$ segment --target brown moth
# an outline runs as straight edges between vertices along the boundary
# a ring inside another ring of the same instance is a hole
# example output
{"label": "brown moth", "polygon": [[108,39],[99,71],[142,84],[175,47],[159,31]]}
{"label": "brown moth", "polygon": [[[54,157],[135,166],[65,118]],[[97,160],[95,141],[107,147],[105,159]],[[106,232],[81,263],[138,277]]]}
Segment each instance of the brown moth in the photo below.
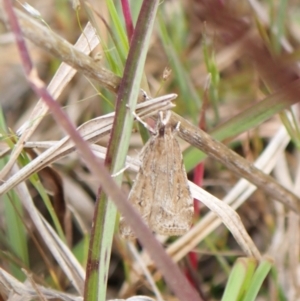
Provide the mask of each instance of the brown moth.
{"label": "brown moth", "polygon": [[[128,198],[129,201],[141,215],[144,221],[150,229],[158,234],[169,236],[175,236],[182,235],[190,229],[194,212],[193,201],[191,194],[179,144],[174,135],[178,129],[179,125],[174,129],[169,122],[170,116],[170,111],[165,112],[160,112],[154,135],[149,140],[144,147],[141,153],[141,165],[135,181]],[[133,232],[122,216],[120,220],[120,233],[125,238],[131,238],[135,237]]]}

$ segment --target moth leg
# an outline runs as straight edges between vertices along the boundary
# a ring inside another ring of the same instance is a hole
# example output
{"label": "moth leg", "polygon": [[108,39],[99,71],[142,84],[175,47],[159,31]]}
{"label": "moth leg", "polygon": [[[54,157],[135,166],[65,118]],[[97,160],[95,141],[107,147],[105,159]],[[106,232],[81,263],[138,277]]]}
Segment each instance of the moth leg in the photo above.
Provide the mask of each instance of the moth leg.
{"label": "moth leg", "polygon": [[173,129],[177,132],[181,131],[180,130],[180,128],[181,122],[179,121],[176,125],[175,129]]}
{"label": "moth leg", "polygon": [[157,132],[152,128],[138,116],[135,112],[134,110],[132,113],[136,120],[140,122],[145,128],[149,130],[149,133],[150,131],[153,135],[154,134]]}
{"label": "moth leg", "polygon": [[123,168],[117,172],[111,175],[111,177],[115,177],[119,175],[129,168],[130,167],[127,163],[124,168]]}

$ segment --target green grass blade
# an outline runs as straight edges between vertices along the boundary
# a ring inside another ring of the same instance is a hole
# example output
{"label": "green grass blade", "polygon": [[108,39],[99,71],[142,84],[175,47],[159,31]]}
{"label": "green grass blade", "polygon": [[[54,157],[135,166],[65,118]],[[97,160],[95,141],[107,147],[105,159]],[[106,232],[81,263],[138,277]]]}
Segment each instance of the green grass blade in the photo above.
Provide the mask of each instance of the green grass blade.
{"label": "green grass blade", "polygon": [[[4,214],[6,218],[7,234],[7,240],[11,249],[12,249],[15,255],[22,261],[25,266],[29,266],[29,260],[27,243],[27,239],[26,230],[22,221],[23,211],[22,205],[18,197],[14,191],[10,191],[7,195],[3,196],[4,206]],[[9,263],[10,271],[14,276],[20,280],[25,280],[25,275],[20,269],[20,267],[13,263]],[[4,166],[1,164],[1,168]]]}
{"label": "green grass blade", "polygon": [[238,258],[231,272],[226,286],[225,291],[221,300],[224,301],[231,301],[240,300],[240,297],[243,293],[254,273],[257,263],[255,259],[251,258]]}
{"label": "green grass blade", "polygon": [[[132,112],[135,108],[139,92],[140,85],[143,73],[146,56],[148,49],[155,17],[158,6],[158,1],[145,2],[141,10],[136,31],[133,38],[118,97],[118,101],[114,126],[111,135],[111,142],[108,148],[106,162],[110,162],[109,168],[112,174],[116,173],[122,169],[124,165],[127,153],[133,122],[133,117]],[[86,282],[85,291],[85,300],[99,300],[103,301],[106,300],[106,293],[107,279],[113,235],[117,211],[115,206],[102,192],[98,201],[97,201],[94,219],[94,225],[91,240]],[[119,176],[114,179],[120,184],[123,177]],[[97,262],[97,269],[88,269],[95,267],[89,263]]]}
{"label": "green grass blade", "polygon": [[129,43],[127,38],[126,31],[124,27],[124,22],[121,22],[121,20],[120,13],[119,15],[113,1],[111,0],[106,0],[106,2],[110,16],[112,20],[111,24],[113,24],[114,25],[112,29],[114,33],[116,36],[117,43],[115,43],[115,47],[116,47],[121,60],[124,64],[125,63],[129,47]]}
{"label": "green grass blade", "polygon": [[[11,249],[18,258],[23,262],[24,266],[29,266],[29,261],[26,230],[22,221],[23,219],[23,210],[21,202],[17,195],[14,191],[10,191],[7,195],[2,196],[2,200],[4,203],[4,212],[7,234],[7,241]],[[10,266],[12,274],[20,280],[24,280],[25,277],[24,274],[16,264],[12,263],[11,262]],[[5,137],[7,132],[6,129],[6,123],[3,114],[1,106],[0,109],[0,133],[1,137]],[[7,161],[4,157],[3,159],[0,159],[0,170],[4,167]]]}
{"label": "green grass blade", "polygon": [[272,260],[268,259],[264,259],[259,265],[255,272],[251,281],[246,291],[245,296],[242,300],[243,301],[255,301],[258,293],[261,287],[263,282],[270,271],[273,265],[273,264]]}

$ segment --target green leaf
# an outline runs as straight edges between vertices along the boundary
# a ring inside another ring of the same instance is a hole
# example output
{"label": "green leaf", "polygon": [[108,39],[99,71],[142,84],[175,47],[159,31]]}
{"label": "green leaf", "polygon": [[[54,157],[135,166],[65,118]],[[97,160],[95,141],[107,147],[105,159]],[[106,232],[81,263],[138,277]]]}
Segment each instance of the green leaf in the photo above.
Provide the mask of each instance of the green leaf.
{"label": "green leaf", "polygon": [[251,278],[252,278],[254,272],[257,264],[256,260],[252,258],[238,258],[230,274],[222,299],[222,301],[235,301],[240,300],[240,298],[243,294],[247,287]]}
{"label": "green leaf", "polygon": [[270,259],[264,259],[259,265],[254,274],[246,290],[245,295],[245,297],[241,300],[244,301],[255,301],[258,293],[263,283],[263,282],[270,271],[273,265],[273,261]]}

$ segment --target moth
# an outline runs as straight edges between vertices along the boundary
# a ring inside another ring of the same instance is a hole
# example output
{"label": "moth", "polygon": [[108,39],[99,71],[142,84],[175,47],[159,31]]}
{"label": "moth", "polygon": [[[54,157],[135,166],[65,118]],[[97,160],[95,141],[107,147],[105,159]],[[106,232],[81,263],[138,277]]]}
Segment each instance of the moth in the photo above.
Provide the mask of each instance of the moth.
{"label": "moth", "polygon": [[[190,229],[194,213],[193,199],[189,188],[187,176],[183,162],[180,146],[174,135],[178,130],[180,123],[174,128],[169,122],[171,111],[160,111],[154,134],[145,145],[140,155],[141,163],[136,179],[129,195],[128,200],[140,214],[145,222],[151,230],[159,234],[167,236],[175,236],[182,235]],[[123,217],[120,218],[120,234],[125,238],[135,238],[134,234],[132,230],[128,225]]]}

